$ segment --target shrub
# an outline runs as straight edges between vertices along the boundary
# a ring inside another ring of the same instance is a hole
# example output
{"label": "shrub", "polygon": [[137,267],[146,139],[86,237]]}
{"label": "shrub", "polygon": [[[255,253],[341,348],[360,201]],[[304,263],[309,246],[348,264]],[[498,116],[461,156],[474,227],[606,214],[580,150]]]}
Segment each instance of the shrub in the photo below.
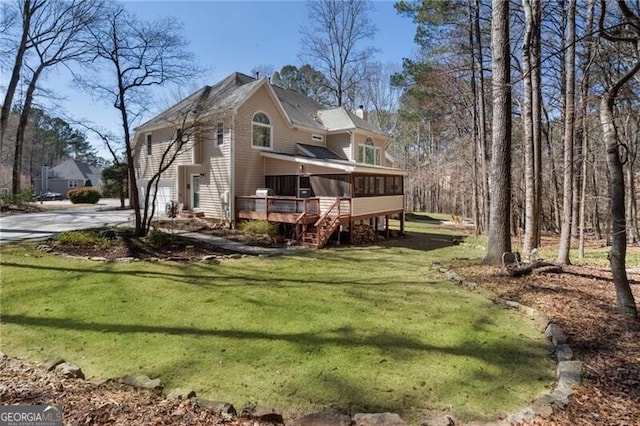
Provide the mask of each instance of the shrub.
{"label": "shrub", "polygon": [[80,230],[78,231],[68,231],[60,233],[56,238],[59,243],[67,245],[82,246],[94,246],[107,247],[109,244],[109,240],[101,235],[95,230]]}
{"label": "shrub", "polygon": [[68,197],[73,204],[83,203],[92,204],[96,204],[100,200],[101,196],[100,192],[94,188],[88,187],[83,187],[79,188],[76,188],[68,191],[67,194]]}
{"label": "shrub", "polygon": [[4,206],[9,206],[13,205],[19,208],[23,207],[28,204],[33,202],[35,199],[35,190],[31,187],[21,191],[20,193],[15,195],[8,193],[3,194],[1,198],[1,204]]}
{"label": "shrub", "polygon": [[267,235],[270,237],[277,235],[278,229],[277,224],[264,220],[247,220],[249,221],[239,222],[239,229],[244,232],[256,235]]}
{"label": "shrub", "polygon": [[150,245],[154,247],[159,248],[163,247],[171,243],[175,240],[174,236],[158,230],[153,229],[149,232],[145,238],[145,239]]}

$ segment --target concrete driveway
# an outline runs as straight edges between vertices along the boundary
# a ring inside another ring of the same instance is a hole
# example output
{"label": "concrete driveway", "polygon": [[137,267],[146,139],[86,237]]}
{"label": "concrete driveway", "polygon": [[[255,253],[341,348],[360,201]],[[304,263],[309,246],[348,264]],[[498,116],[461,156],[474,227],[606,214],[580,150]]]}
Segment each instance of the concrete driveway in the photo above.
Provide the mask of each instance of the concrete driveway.
{"label": "concrete driveway", "polygon": [[[103,199],[97,204],[84,207],[71,207],[70,201],[48,201],[42,202],[53,209],[45,212],[22,214],[0,217],[0,243],[30,240],[44,239],[63,231],[122,224],[133,223],[133,209],[117,210],[120,205],[120,201],[116,199]],[[54,207],[60,206],[59,210]]]}

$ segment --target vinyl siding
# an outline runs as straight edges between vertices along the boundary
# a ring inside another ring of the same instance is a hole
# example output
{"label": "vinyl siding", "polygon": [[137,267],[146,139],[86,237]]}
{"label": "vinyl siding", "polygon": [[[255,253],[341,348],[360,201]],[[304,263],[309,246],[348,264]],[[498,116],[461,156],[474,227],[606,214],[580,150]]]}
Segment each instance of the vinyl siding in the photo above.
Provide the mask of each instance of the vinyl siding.
{"label": "vinyl siding", "polygon": [[263,186],[266,167],[265,159],[259,153],[263,150],[252,147],[252,120],[255,113],[260,111],[268,116],[272,129],[272,151],[281,153],[296,154],[296,143],[304,143],[324,146],[324,144],[312,141],[310,132],[293,129],[288,124],[265,87],[261,87],[258,91],[249,98],[239,109],[235,119],[235,196],[242,196],[254,195],[256,189]]}
{"label": "vinyl siding", "polygon": [[364,197],[352,198],[352,216],[361,216],[372,215],[379,212],[384,212],[399,211],[404,209],[404,195],[397,195],[393,196]]}
{"label": "vinyl siding", "polygon": [[[202,149],[204,161],[202,165],[202,170],[205,176],[201,178],[201,193],[200,200],[201,206],[200,210],[205,212],[205,216],[221,219],[226,219],[230,217],[226,212],[230,207],[223,198],[225,191],[229,194],[227,200],[230,200],[230,193],[231,189],[230,178],[230,157],[231,137],[232,133],[231,126],[231,121],[229,118],[213,119],[213,129],[207,136],[202,138]],[[217,145],[215,124],[221,121],[224,125],[223,138],[223,145]]]}
{"label": "vinyl siding", "polygon": [[291,161],[287,161],[268,158],[264,158],[265,170],[265,176],[285,175],[308,174],[329,174],[344,173],[338,170],[326,167],[317,166],[317,165],[304,164],[304,170],[301,172],[299,168],[301,164]]}
{"label": "vinyl siding", "polygon": [[[222,196],[225,191],[230,191],[230,155],[231,133],[230,126],[231,120],[227,118],[213,118],[213,123],[224,122],[224,132],[223,145],[218,146],[215,136],[215,126],[206,126],[202,133],[193,136],[183,147],[172,166],[162,174],[162,179],[172,180],[175,184],[172,193],[173,199],[180,203],[186,208],[191,206],[191,188],[187,188],[188,183],[190,187],[192,174],[205,174],[201,177],[200,194],[200,206],[199,211],[203,211],[206,216],[223,219],[228,206],[222,203]],[[137,137],[142,139],[136,151],[137,178],[145,181],[151,178],[159,168],[162,154],[175,137],[175,129],[169,127],[164,129],[152,131],[152,156],[146,155],[146,135],[150,132],[143,132]]]}
{"label": "vinyl siding", "polygon": [[326,140],[326,147],[336,153],[343,156],[348,160],[353,161],[353,157],[350,143],[351,141],[350,134],[346,133],[327,135]]}

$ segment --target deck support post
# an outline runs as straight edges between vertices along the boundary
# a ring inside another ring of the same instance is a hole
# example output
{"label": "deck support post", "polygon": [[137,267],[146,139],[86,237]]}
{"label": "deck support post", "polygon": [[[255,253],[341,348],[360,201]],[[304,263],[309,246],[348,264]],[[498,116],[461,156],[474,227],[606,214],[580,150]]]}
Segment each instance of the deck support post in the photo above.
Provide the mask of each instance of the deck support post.
{"label": "deck support post", "polygon": [[385,236],[388,240],[390,237],[389,220],[389,215],[385,215]]}
{"label": "deck support post", "polygon": [[405,212],[403,211],[400,216],[400,231],[401,235],[404,235],[405,233]]}

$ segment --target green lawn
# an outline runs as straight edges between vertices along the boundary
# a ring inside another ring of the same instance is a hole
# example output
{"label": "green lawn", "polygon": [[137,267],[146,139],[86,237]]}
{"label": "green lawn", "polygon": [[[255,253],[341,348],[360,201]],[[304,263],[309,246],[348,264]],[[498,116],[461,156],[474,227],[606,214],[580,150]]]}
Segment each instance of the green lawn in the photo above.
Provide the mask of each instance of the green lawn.
{"label": "green lawn", "polygon": [[193,388],[200,397],[227,401],[239,408],[250,402],[285,412],[337,409],[353,412],[393,411],[414,422],[427,413],[448,411],[460,419],[497,417],[525,406],[555,380],[553,366],[549,359],[550,347],[530,321],[509,310],[499,308],[478,295],[451,285],[430,267],[433,260],[478,257],[483,253],[449,244],[450,236],[410,221],[406,226],[412,235],[376,246],[353,248],[332,248],[279,257],[234,259],[215,264],[147,263],[105,263],[71,260],[33,250],[30,246],[2,245],[1,347],[7,354],[37,361],[54,354],[80,365],[90,379],[140,374],[163,378],[168,387]]}

